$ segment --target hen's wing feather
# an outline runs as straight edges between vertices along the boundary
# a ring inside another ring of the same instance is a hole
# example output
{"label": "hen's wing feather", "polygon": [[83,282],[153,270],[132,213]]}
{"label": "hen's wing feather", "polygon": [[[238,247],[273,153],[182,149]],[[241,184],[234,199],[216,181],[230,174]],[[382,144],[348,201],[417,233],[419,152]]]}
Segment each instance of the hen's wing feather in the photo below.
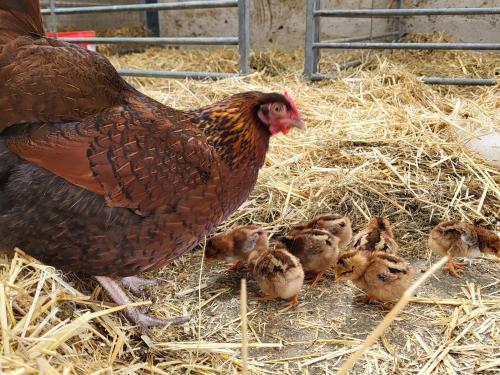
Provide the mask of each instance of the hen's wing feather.
{"label": "hen's wing feather", "polygon": [[204,197],[200,197],[200,205],[203,199],[217,199],[216,184],[220,182],[220,165],[218,157],[213,147],[208,145],[205,138],[197,128],[186,127],[168,120],[165,115],[156,112],[164,110],[153,101],[141,96],[127,105],[107,109],[96,115],[87,117],[83,121],[57,125],[45,123],[13,126],[5,132],[4,138],[9,149],[21,157],[42,167],[78,186],[105,196],[108,205],[112,207],[127,207],[145,216],[158,207],[168,205],[175,208],[185,193],[199,186],[206,186]]}
{"label": "hen's wing feather", "polygon": [[0,50],[0,132],[10,126],[23,123],[62,122],[77,121],[94,114],[106,108],[121,104],[127,95],[136,91],[124,81],[105,57],[74,45],[37,36],[21,36],[5,44]]}
{"label": "hen's wing feather", "polygon": [[16,36],[29,34],[36,35],[43,35],[43,29],[40,11],[39,2],[34,0],[2,0],[0,3],[0,42],[11,39]]}

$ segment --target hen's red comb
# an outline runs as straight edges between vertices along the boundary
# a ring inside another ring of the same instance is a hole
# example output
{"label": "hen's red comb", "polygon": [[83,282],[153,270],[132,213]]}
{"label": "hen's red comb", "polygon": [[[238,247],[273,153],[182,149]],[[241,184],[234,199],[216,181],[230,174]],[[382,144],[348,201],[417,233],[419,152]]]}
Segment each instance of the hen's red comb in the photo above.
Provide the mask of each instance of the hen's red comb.
{"label": "hen's red comb", "polygon": [[288,102],[291,108],[291,113],[298,117],[300,117],[300,114],[293,100],[290,95],[286,92],[284,92],[284,96],[285,98]]}

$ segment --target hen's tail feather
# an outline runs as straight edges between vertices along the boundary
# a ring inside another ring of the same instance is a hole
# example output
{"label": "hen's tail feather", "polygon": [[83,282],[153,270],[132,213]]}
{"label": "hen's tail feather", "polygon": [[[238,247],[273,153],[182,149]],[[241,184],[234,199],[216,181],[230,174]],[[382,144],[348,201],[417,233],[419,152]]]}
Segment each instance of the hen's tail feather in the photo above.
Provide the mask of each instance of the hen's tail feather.
{"label": "hen's tail feather", "polygon": [[44,32],[39,4],[39,0],[0,0],[0,44],[4,44],[9,40],[18,36],[27,35],[33,35],[40,36],[44,35]]}

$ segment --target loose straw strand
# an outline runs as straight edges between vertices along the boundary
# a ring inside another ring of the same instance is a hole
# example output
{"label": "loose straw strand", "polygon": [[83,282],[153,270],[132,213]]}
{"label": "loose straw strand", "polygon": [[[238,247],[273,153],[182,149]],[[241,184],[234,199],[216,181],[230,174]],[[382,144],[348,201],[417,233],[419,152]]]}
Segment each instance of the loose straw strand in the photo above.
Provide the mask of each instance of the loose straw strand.
{"label": "loose straw strand", "polygon": [[248,375],[248,336],[247,313],[247,296],[246,279],[242,278],[241,281],[240,302],[241,322],[241,338],[242,342],[241,347],[241,353],[242,369],[241,373],[244,375]]}

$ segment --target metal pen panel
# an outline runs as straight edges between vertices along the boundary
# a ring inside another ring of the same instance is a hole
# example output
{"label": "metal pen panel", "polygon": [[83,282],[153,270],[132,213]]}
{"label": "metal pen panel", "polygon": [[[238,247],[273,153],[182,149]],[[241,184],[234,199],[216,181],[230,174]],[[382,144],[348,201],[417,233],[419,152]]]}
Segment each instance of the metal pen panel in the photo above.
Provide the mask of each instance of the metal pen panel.
{"label": "metal pen panel", "polygon": [[320,7],[319,0],[307,0],[306,20],[305,43],[304,59],[305,63],[305,73],[306,77],[310,78],[316,73],[318,66],[319,55],[313,50],[313,45],[319,41],[319,18],[314,18],[314,12]]}
{"label": "metal pen panel", "polygon": [[238,32],[239,38],[238,42],[239,46],[239,72],[244,75],[250,73],[250,15],[249,0],[238,0]]}
{"label": "metal pen panel", "polygon": [[[50,8],[42,9],[42,14],[50,16],[50,27],[54,33],[55,39],[57,39],[57,15],[64,14],[64,15],[73,14],[140,11],[154,12],[172,10],[227,8],[238,8],[238,37],[105,37],[83,38],[64,38],[64,41],[75,43],[102,44],[115,44],[124,43],[158,45],[223,45],[238,46],[239,52],[239,71],[240,75],[248,74],[250,70],[250,7],[249,0],[205,0],[164,3],[151,2],[143,4],[129,4],[94,6],[66,7],[55,7],[55,0],[50,0]],[[172,78],[186,78],[201,79],[210,78],[215,79],[237,77],[239,74],[231,73],[176,71],[169,71],[130,69],[117,69],[120,74],[130,76],[138,76]]]}
{"label": "metal pen panel", "polygon": [[317,10],[314,12],[314,16],[329,17],[346,17],[351,18],[374,17],[390,17],[413,16],[451,16],[455,15],[459,16],[470,15],[489,15],[500,14],[500,7],[492,7],[490,8],[429,8],[425,9],[421,8],[411,9],[349,9],[327,10]]}
{"label": "metal pen panel", "polygon": [[[457,16],[474,15],[479,16],[500,14],[500,7],[468,8],[413,8],[401,9],[401,0],[396,1],[397,9],[321,9],[315,6],[315,0],[308,0],[306,11],[306,33],[304,75],[311,80],[334,79],[336,74],[321,74],[318,70],[319,59],[315,51],[319,52],[322,49],[404,49],[421,50],[425,49],[432,50],[455,50],[496,51],[500,50],[500,43],[427,43],[375,42],[363,42],[368,39],[378,39],[391,36],[401,37],[400,22],[401,17],[422,16]],[[318,37],[315,38],[315,26],[321,17],[344,17],[348,18],[381,17],[396,17],[395,32],[370,38],[364,36],[325,41],[320,41]],[[427,84],[462,85],[494,85],[498,83],[495,79],[483,78],[471,78],[421,77],[422,81]],[[361,64],[361,60],[357,59],[340,65],[338,69],[356,66]]]}
{"label": "metal pen panel", "polygon": [[202,79],[211,78],[211,79],[234,78],[240,76],[236,73],[227,73],[207,72],[185,71],[172,71],[154,70],[132,69],[121,68],[116,71],[121,75],[125,76],[144,77],[167,78],[181,78]]}
{"label": "metal pen panel", "polygon": [[421,79],[425,84],[452,85],[478,85],[493,86],[497,84],[497,82],[495,79],[481,78],[454,78],[432,77],[425,77]]}
{"label": "metal pen panel", "polygon": [[78,38],[64,38],[64,41],[72,43],[106,44],[134,43],[135,44],[156,44],[179,45],[238,45],[239,38],[235,37],[112,37]]}
{"label": "metal pen panel", "polygon": [[381,39],[393,37],[397,37],[399,33],[395,32],[390,32],[392,33],[388,33],[374,36],[367,35],[358,37],[342,38],[343,39],[326,40],[321,43],[338,43],[355,42],[369,40],[377,39]]}
{"label": "metal pen panel", "polygon": [[313,48],[342,49],[418,49],[441,50],[500,50],[500,43],[379,43],[375,42],[371,43],[365,42],[349,43],[351,42],[320,42],[313,44]]}
{"label": "metal pen panel", "polygon": [[[55,14],[71,14],[94,13],[101,13],[127,11],[145,11],[176,10],[199,9],[221,8],[238,7],[238,0],[212,0],[210,1],[191,1],[168,3],[144,4],[132,4],[112,5],[96,6],[74,7],[60,7],[55,9]],[[42,9],[41,11],[42,15],[51,13],[51,9]]]}

